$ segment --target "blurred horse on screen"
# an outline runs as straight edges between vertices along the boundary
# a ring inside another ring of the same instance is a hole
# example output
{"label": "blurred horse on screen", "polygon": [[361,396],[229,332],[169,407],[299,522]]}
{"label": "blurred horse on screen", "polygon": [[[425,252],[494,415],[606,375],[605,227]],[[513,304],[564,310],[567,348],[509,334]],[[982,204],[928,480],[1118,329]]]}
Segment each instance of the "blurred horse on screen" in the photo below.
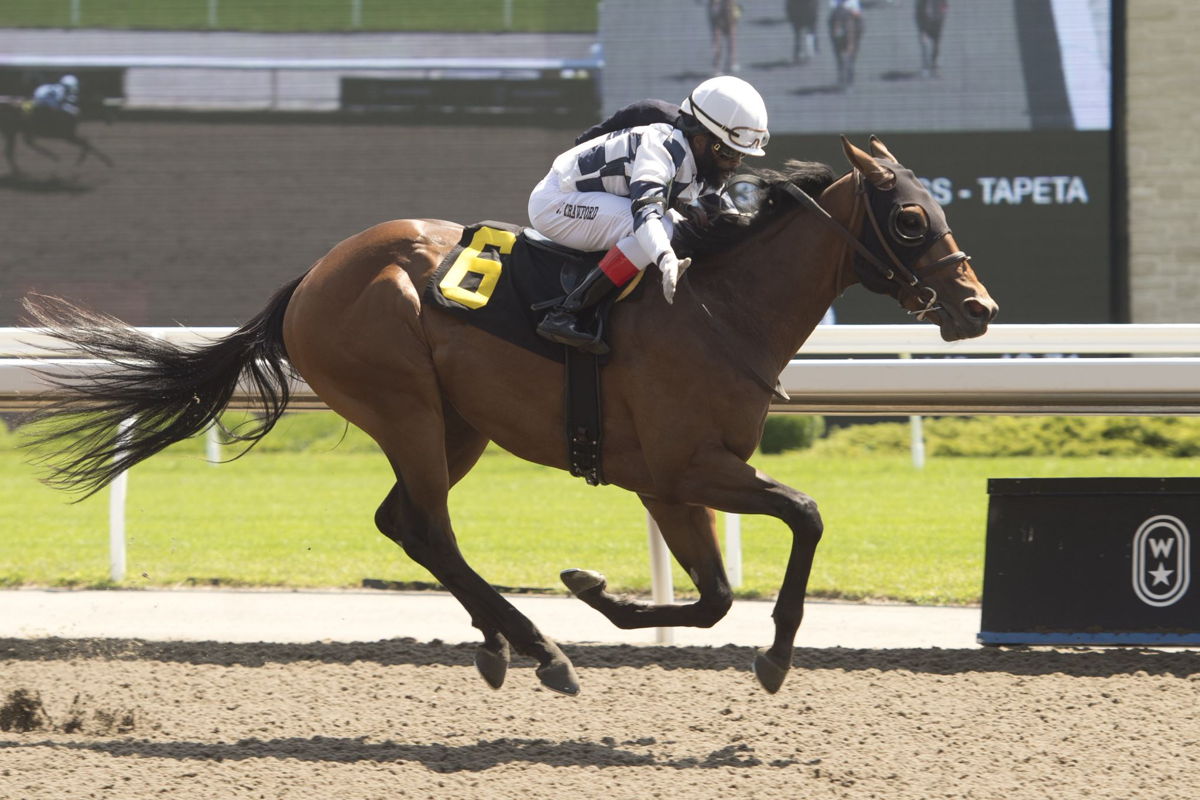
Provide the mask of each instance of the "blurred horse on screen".
{"label": "blurred horse on screen", "polygon": [[0,103],[0,134],[3,138],[5,158],[13,175],[22,174],[16,159],[16,148],[18,139],[23,140],[26,145],[40,154],[54,161],[60,159],[56,153],[40,144],[39,140],[59,140],[72,145],[79,151],[75,163],[80,165],[90,154],[109,167],[113,166],[112,160],[78,132],[78,118],[55,109],[36,109],[27,102]]}

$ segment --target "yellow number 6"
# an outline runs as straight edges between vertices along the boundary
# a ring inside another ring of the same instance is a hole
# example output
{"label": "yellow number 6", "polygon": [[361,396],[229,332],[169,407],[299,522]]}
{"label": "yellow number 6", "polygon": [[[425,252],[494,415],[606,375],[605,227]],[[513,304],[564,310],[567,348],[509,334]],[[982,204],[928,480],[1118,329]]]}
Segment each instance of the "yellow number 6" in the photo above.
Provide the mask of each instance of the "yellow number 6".
{"label": "yellow number 6", "polygon": [[[439,289],[446,298],[473,309],[477,309],[487,304],[503,270],[500,260],[482,257],[481,254],[485,247],[492,246],[497,248],[499,254],[510,254],[517,236],[510,232],[483,226],[475,233],[469,245],[461,251],[439,284]],[[461,286],[468,273],[475,273],[481,277],[478,286],[474,291]]]}

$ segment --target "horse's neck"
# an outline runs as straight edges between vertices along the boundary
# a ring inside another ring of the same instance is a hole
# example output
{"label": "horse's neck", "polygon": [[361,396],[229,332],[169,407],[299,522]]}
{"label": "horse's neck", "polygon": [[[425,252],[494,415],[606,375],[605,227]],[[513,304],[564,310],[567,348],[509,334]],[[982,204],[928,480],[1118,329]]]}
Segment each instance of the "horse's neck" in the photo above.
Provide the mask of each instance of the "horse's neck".
{"label": "horse's neck", "polygon": [[[745,352],[765,369],[781,370],[814,330],[841,291],[856,281],[850,268],[844,239],[809,211],[796,210],[786,213],[784,217],[722,256],[729,261],[719,271],[720,279],[709,284],[705,293],[715,307],[712,312],[744,341]],[[848,227],[853,202],[843,202],[844,191],[826,192],[821,201],[843,227]]]}

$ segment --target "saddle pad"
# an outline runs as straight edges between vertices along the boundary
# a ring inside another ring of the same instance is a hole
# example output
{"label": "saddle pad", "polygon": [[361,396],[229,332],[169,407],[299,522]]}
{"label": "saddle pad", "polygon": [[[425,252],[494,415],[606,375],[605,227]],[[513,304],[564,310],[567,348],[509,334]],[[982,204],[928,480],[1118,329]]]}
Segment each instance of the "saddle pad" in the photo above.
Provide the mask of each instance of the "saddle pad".
{"label": "saddle pad", "polygon": [[561,275],[566,261],[570,272],[584,274],[598,263],[601,253],[580,253],[577,258],[530,243],[523,234],[523,228],[508,223],[485,221],[464,228],[461,239],[442,261],[422,294],[424,302],[520,347],[560,363],[565,361],[564,346],[548,341],[536,335],[535,327],[547,311],[531,307],[565,296]]}

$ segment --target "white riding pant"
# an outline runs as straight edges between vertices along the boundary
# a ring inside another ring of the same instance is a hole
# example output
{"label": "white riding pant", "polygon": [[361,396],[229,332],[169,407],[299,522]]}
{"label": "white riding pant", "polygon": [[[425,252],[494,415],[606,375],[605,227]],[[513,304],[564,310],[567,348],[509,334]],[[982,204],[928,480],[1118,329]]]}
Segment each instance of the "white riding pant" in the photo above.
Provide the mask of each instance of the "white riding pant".
{"label": "white riding pant", "polygon": [[[559,175],[552,170],[533,190],[528,201],[528,213],[531,224],[536,230],[559,244],[585,251],[606,251],[616,246],[639,271],[654,261],[657,254],[647,252],[633,235],[632,203],[630,198],[604,192],[564,191],[560,185]],[[670,211],[661,219],[669,241],[673,233],[674,221]]]}

